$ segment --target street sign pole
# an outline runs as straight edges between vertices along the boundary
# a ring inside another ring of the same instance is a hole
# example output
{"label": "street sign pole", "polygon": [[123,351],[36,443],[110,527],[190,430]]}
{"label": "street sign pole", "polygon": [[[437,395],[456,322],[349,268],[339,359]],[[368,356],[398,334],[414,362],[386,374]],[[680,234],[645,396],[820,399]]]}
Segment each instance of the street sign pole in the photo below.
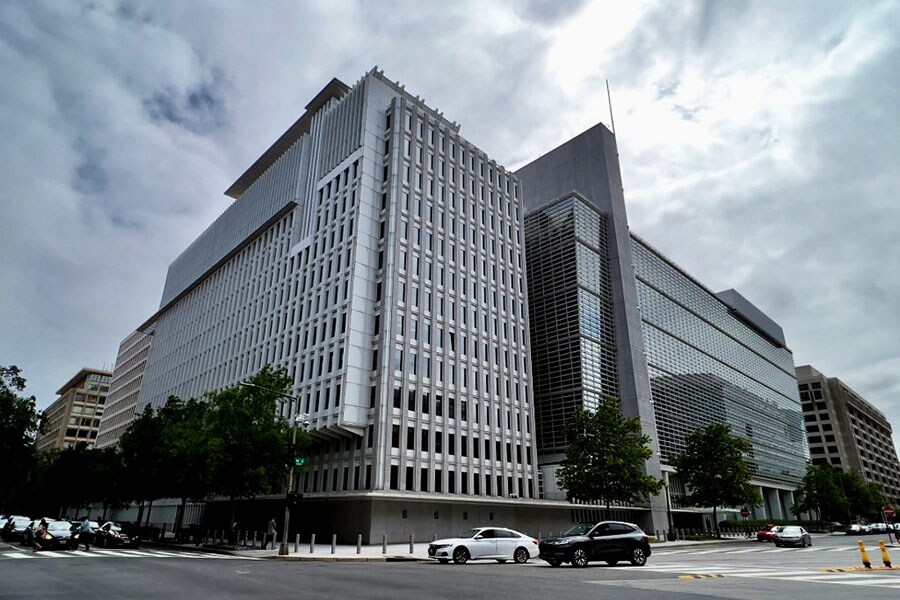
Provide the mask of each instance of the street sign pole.
{"label": "street sign pole", "polygon": [[[893,527],[893,519],[896,514],[895,509],[889,505],[884,505],[882,509],[883,522],[888,525],[889,529],[888,530],[889,540],[893,545],[895,534]],[[900,540],[900,534],[896,535],[896,536],[899,542]]]}

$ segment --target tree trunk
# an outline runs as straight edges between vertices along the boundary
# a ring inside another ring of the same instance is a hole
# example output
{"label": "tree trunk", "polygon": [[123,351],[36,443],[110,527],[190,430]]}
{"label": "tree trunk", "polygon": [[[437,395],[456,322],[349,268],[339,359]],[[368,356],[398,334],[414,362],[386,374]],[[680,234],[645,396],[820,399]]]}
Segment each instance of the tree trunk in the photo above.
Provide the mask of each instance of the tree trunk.
{"label": "tree trunk", "polygon": [[606,501],[606,520],[611,520],[611,514],[610,501],[608,498]]}
{"label": "tree trunk", "polygon": [[146,518],[145,526],[149,526],[151,513],[152,511],[153,500],[150,500],[148,504]]}
{"label": "tree trunk", "polygon": [[102,522],[106,523],[107,517],[108,503],[104,501],[103,505]]}
{"label": "tree trunk", "polygon": [[143,517],[145,502],[144,500],[140,500],[138,508],[138,512],[135,524],[140,527]]}
{"label": "tree trunk", "polygon": [[720,534],[717,516],[717,507],[713,505],[713,514],[714,524],[715,536],[718,540],[720,538]]}

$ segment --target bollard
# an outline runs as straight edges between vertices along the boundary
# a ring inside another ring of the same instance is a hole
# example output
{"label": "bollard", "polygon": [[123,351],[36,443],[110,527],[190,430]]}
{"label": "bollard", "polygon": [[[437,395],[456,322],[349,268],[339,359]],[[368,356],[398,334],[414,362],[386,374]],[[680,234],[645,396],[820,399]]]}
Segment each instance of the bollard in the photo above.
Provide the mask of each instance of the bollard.
{"label": "bollard", "polygon": [[257,542],[257,531],[254,531],[253,534],[252,543],[252,547],[255,548],[256,548]]}
{"label": "bollard", "polygon": [[433,533],[432,536],[432,542],[436,541],[437,537],[436,534]]}
{"label": "bollard", "polygon": [[357,555],[361,554],[362,538],[362,534],[358,534],[357,538],[357,542],[356,553]]}
{"label": "bollard", "polygon": [[387,554],[387,534],[385,533],[383,534],[382,547],[382,552],[383,554]]}
{"label": "bollard", "polygon": [[331,554],[335,554],[336,550],[336,542],[337,536],[336,534],[332,534],[331,545]]}
{"label": "bollard", "polygon": [[294,553],[299,553],[300,541],[300,535],[298,532],[296,535],[295,533]]}
{"label": "bollard", "polygon": [[659,530],[655,530],[655,537],[657,541],[661,541],[662,539],[660,535],[660,531]]}
{"label": "bollard", "polygon": [[887,552],[885,544],[883,540],[879,540],[879,544],[883,563],[885,567],[891,568],[891,561],[889,556]]}
{"label": "bollard", "polygon": [[310,545],[309,550],[310,554],[313,554],[315,550],[315,533],[312,533],[310,539]]}
{"label": "bollard", "polygon": [[414,552],[414,538],[413,534],[409,534],[409,554],[413,554]]}
{"label": "bollard", "polygon": [[871,569],[871,564],[864,545],[863,541],[859,539],[858,546],[860,551],[863,564],[866,569]]}
{"label": "bollard", "polygon": [[206,530],[204,535],[203,538],[203,543],[205,544],[210,542],[208,542],[209,538],[209,530]]}

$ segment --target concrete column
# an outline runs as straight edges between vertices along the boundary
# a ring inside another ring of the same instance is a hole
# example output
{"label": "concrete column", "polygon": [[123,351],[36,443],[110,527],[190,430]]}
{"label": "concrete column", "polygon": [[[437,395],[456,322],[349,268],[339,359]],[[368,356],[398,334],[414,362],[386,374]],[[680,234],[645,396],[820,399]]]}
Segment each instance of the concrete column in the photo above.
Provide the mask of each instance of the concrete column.
{"label": "concrete column", "polygon": [[770,512],[772,519],[783,519],[784,517],[780,500],[779,490],[771,488],[765,488],[767,507]]}
{"label": "concrete column", "polygon": [[751,507],[752,513],[751,518],[755,519],[760,520],[768,519],[770,514],[766,509],[766,498],[765,493],[761,485],[758,490],[762,499],[762,504],[759,506],[755,506]]}

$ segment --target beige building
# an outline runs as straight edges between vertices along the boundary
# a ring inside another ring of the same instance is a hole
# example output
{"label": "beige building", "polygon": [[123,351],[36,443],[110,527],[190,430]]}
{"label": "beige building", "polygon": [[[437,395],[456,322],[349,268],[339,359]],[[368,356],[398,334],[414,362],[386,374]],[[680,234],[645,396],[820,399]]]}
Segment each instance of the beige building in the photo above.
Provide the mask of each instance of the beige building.
{"label": "beige building", "polygon": [[809,365],[797,366],[796,373],[810,450],[811,461],[813,465],[831,464],[838,468],[858,472],[866,482],[878,484],[884,491],[885,502],[892,503],[900,502],[900,464],[892,438],[892,428],[884,414],[860,396],[839,379],[827,377]]}
{"label": "beige building", "polygon": [[109,394],[100,424],[95,447],[101,448],[117,445],[123,433],[128,429],[135,417],[135,409],[138,402],[145,368],[151,347],[152,335],[136,331],[125,338],[120,345],[116,363],[113,371]]}
{"label": "beige building", "polygon": [[37,439],[37,449],[42,452],[71,447],[80,442],[94,446],[110,385],[112,375],[108,370],[83,368],[56,392],[60,397],[43,412],[44,423],[40,434]]}

